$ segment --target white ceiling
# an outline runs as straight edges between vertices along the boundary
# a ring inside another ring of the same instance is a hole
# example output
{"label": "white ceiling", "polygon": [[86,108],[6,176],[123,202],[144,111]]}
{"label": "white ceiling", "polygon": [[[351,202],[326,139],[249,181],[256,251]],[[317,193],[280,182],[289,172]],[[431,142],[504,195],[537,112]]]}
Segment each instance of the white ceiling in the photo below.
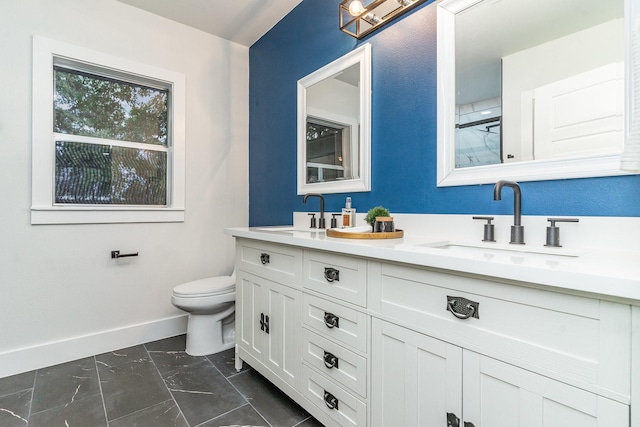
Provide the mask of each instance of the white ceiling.
{"label": "white ceiling", "polygon": [[119,1],[212,34],[245,46],[250,46],[255,42],[303,0],[160,0],[117,0]]}

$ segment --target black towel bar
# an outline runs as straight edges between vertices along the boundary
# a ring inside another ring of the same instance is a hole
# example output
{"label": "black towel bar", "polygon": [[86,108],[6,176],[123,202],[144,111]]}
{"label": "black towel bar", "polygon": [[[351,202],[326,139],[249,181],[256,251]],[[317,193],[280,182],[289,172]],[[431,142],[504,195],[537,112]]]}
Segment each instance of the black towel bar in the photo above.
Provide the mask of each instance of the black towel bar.
{"label": "black towel bar", "polygon": [[127,257],[131,257],[140,255],[137,253],[139,252],[127,254],[120,254],[120,251],[111,251],[111,258],[113,259]]}

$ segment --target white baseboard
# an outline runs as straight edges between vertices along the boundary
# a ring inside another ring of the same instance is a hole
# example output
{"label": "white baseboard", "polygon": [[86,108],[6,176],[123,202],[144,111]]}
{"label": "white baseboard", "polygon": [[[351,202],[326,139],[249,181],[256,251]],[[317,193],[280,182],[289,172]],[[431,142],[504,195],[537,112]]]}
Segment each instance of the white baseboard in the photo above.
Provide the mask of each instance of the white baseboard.
{"label": "white baseboard", "polygon": [[182,334],[186,333],[188,314],[167,318],[128,326],[87,335],[74,337],[58,341],[45,343],[30,347],[13,350],[0,354],[0,378],[91,356]]}

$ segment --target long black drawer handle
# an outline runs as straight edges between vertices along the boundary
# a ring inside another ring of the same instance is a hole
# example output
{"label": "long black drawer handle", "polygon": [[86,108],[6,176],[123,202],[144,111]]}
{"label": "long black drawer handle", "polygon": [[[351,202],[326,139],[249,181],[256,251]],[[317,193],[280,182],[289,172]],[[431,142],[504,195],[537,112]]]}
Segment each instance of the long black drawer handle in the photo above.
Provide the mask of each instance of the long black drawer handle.
{"label": "long black drawer handle", "polygon": [[324,317],[324,321],[325,325],[329,328],[339,328],[339,317],[331,313],[325,312]]}
{"label": "long black drawer handle", "polygon": [[457,297],[447,296],[447,311],[450,311],[456,318],[461,319],[467,319],[472,317],[478,319],[479,319],[479,303],[467,299],[462,297]]}
{"label": "long black drawer handle", "polygon": [[331,283],[335,281],[339,281],[339,270],[336,269],[331,267],[325,267],[324,272],[324,277],[327,281]]}
{"label": "long black drawer handle", "polygon": [[339,367],[339,358],[334,355],[330,352],[324,351],[324,355],[323,357],[325,366],[329,369],[335,368],[338,369]]}
{"label": "long black drawer handle", "polygon": [[261,263],[264,265],[268,264],[270,262],[270,258],[269,254],[265,253],[261,253],[260,258]]}
{"label": "long black drawer handle", "polygon": [[328,392],[328,391],[324,390],[324,400],[326,405],[331,409],[339,410],[339,401],[335,396]]}

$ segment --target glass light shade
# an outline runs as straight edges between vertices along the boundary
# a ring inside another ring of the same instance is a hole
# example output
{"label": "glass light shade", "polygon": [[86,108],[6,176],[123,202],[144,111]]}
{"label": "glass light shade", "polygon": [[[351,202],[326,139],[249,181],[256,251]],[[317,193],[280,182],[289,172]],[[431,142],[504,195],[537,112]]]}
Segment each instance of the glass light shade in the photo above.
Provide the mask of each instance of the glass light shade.
{"label": "glass light shade", "polygon": [[339,8],[340,28],[344,32],[359,39],[369,34],[378,28],[388,23],[427,0],[343,0],[340,4]]}
{"label": "glass light shade", "polygon": [[349,4],[349,8],[348,9],[350,14],[355,17],[362,13],[364,11],[364,7],[360,1],[358,0],[354,0]]}

